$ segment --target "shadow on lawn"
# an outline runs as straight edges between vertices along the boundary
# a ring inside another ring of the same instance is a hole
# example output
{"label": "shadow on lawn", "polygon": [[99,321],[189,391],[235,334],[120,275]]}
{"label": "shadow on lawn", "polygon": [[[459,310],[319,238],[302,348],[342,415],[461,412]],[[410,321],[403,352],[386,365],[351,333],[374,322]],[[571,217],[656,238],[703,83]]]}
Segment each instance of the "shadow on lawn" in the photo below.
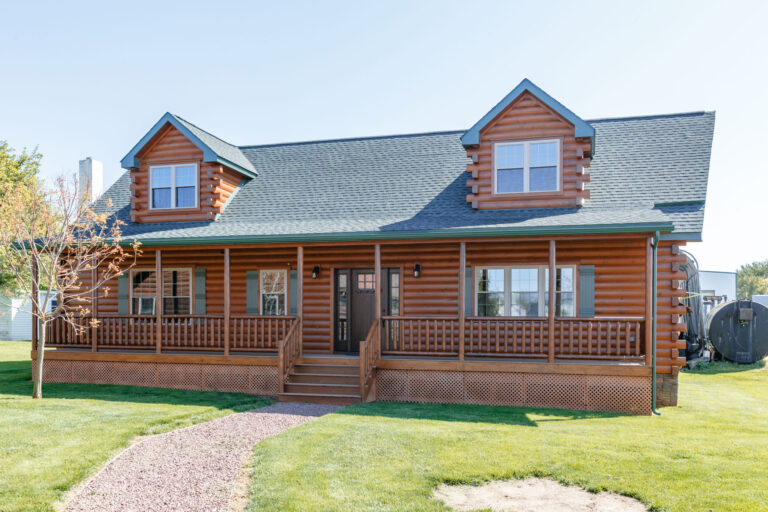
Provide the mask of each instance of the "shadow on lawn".
{"label": "shadow on lawn", "polygon": [[[204,406],[226,409],[246,410],[252,408],[268,405],[270,401],[257,396],[234,393],[214,392],[116,385],[102,385],[70,383],[47,383],[43,382],[43,399],[80,399],[153,404]],[[7,400],[9,395],[21,398],[30,398],[32,393],[31,368],[31,361],[27,360],[0,361],[0,396]]]}
{"label": "shadow on lawn", "polygon": [[558,409],[458,404],[436,404],[381,402],[375,402],[350,406],[335,412],[341,414],[364,416],[374,416],[405,419],[421,419],[425,420],[501,424],[527,426],[535,427],[542,423],[560,421],[566,421],[592,419],[601,419],[627,416],[620,414]]}

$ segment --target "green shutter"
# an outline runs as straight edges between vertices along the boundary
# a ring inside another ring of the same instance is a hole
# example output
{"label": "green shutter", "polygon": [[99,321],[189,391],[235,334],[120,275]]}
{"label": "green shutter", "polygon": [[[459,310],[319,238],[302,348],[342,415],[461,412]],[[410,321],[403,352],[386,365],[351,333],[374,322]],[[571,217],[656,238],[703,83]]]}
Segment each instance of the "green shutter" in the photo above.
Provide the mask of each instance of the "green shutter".
{"label": "green shutter", "polygon": [[206,315],[206,268],[195,268],[195,315]]}
{"label": "green shutter", "polygon": [[259,299],[258,293],[259,289],[259,285],[258,270],[246,271],[246,314],[251,315],[258,315],[259,307],[258,309]]}
{"label": "green shutter", "polygon": [[472,316],[473,294],[472,275],[472,271],[471,267],[465,267],[465,292],[464,296],[465,306],[465,316]]}
{"label": "green shutter", "polygon": [[583,265],[579,267],[579,282],[580,286],[579,295],[579,317],[593,317],[595,314],[595,265]]}
{"label": "green shutter", "polygon": [[129,272],[125,272],[118,277],[118,314],[125,315],[131,314],[130,307],[130,296],[129,292],[130,284],[130,277]]}
{"label": "green shutter", "polygon": [[297,270],[290,270],[289,275],[290,314],[292,316],[297,316],[298,312],[297,304],[298,294],[297,290],[298,278],[298,274]]}

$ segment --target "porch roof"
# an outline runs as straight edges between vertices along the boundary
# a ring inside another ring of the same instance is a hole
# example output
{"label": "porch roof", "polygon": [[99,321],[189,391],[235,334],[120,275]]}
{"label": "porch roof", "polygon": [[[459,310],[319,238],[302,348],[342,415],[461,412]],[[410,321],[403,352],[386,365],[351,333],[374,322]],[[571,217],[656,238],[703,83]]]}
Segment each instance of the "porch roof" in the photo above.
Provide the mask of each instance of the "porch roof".
{"label": "porch roof", "polygon": [[592,120],[601,147],[589,167],[591,196],[582,207],[502,210],[476,210],[466,203],[467,156],[461,142],[462,131],[239,147],[259,175],[243,184],[215,221],[199,222],[132,223],[130,219],[129,174],[125,173],[103,196],[112,200],[112,211],[125,222],[123,235],[149,244],[178,243],[262,242],[319,240],[475,236],[519,236],[549,234],[649,231],[671,231],[677,238],[697,238],[702,229],[714,116],[713,111],[643,117]]}

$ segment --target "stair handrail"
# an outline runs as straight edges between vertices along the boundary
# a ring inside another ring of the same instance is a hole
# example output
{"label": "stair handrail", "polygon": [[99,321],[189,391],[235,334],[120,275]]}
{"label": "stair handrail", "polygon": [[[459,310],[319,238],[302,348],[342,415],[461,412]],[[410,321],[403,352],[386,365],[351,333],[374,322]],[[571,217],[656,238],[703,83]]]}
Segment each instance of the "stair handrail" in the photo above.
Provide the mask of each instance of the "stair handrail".
{"label": "stair handrail", "polygon": [[362,402],[366,402],[372,387],[375,380],[376,362],[381,358],[381,342],[380,337],[381,333],[380,322],[378,319],[374,321],[369,330],[365,340],[360,343],[360,351],[359,355],[360,365],[360,394]]}
{"label": "stair handrail", "polygon": [[278,347],[278,359],[279,393],[284,393],[285,387],[285,383],[288,379],[290,373],[292,372],[297,360],[301,357],[302,351],[300,319],[296,318],[293,322],[284,339],[279,342]]}

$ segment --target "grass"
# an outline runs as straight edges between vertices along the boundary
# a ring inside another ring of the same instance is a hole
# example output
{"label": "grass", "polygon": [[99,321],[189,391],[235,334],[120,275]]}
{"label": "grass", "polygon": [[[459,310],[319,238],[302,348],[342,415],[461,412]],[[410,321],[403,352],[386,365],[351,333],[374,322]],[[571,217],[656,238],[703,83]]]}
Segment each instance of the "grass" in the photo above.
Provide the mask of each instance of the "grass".
{"label": "grass", "polygon": [[67,384],[43,384],[43,400],[31,400],[31,368],[29,342],[0,342],[0,511],[49,511],[66,491],[92,473],[136,436],[163,432],[239,411],[264,406],[269,402],[250,395],[105,385]]}
{"label": "grass", "polygon": [[446,510],[445,505],[430,498],[434,488],[442,482],[475,484],[491,480],[543,476],[596,491],[607,490],[636,497],[657,511],[743,511],[768,510],[768,372],[762,365],[742,366],[718,363],[680,374],[679,408],[663,408],[661,417],[638,417],[559,410],[500,407],[371,403],[352,406],[261,442],[254,450],[249,511],[417,511]]}

